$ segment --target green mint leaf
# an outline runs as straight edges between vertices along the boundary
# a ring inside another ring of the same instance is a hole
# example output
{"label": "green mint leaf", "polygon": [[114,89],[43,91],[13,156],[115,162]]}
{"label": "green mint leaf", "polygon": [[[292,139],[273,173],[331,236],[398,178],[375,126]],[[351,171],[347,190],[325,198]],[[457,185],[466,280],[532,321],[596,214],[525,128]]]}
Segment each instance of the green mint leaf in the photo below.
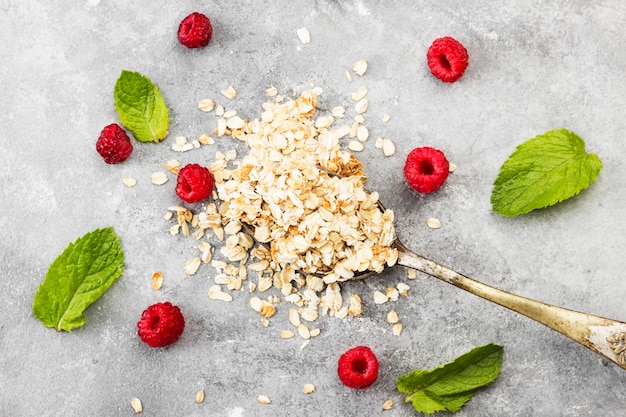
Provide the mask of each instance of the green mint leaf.
{"label": "green mint leaf", "polygon": [[602,163],[596,154],[588,154],[582,139],[574,133],[565,129],[556,129],[537,136],[519,145],[503,165],[495,182],[491,197],[492,210],[504,216],[510,217],[553,205],[576,195],[591,184],[597,177],[602,167]]}
{"label": "green mint leaf", "polygon": [[114,94],[115,106],[122,124],[131,131],[137,140],[143,142],[160,142],[168,135],[169,119],[169,112],[167,107],[158,87],[147,77],[137,72],[123,70],[115,85]]}
{"label": "green mint leaf", "polygon": [[123,260],[124,256],[120,241],[111,226],[89,232],[72,243],[54,260],[46,274],[44,281],[37,290],[32,307],[33,313],[45,326],[54,328],[58,331],[70,331],[85,324],[85,319],[82,312],[102,295],[122,273],[124,266]]}
{"label": "green mint leaf", "polygon": [[456,412],[470,399],[478,389],[487,385],[494,381],[500,372],[503,358],[503,347],[495,344],[490,344],[478,347],[450,362],[441,365],[431,370],[417,370],[401,376],[396,383],[397,389],[406,395],[404,402],[411,402],[416,411],[429,414],[439,411],[446,411]]}

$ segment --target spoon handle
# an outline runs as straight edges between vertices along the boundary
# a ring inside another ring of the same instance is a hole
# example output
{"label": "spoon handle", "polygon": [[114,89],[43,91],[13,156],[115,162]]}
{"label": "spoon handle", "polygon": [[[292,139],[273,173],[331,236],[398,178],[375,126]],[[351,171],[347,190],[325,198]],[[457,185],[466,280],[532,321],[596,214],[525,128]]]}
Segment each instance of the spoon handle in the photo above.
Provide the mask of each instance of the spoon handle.
{"label": "spoon handle", "polygon": [[626,370],[626,323],[564,308],[555,306],[513,294],[490,286],[465,276],[414,253],[398,242],[395,243],[399,253],[398,264],[420,271],[444,281],[473,294],[526,316],[555,330],[588,348]]}

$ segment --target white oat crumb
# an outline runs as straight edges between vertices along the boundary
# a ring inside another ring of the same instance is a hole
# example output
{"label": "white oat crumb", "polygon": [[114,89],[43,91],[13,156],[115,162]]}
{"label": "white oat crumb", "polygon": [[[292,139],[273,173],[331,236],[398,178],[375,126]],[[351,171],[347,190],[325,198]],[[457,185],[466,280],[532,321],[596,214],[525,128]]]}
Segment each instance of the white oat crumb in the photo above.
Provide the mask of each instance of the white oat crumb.
{"label": "white oat crumb", "polygon": [[393,406],[393,400],[388,400],[383,403],[382,408],[384,410],[390,410]]}
{"label": "white oat crumb", "polygon": [[377,304],[382,304],[386,303],[389,299],[388,296],[378,290],[374,292],[374,302]]}
{"label": "white oat crumb", "polygon": [[215,104],[213,100],[211,99],[202,99],[198,104],[198,109],[204,112],[209,112],[213,110],[215,108]]}
{"label": "white oat crumb", "polygon": [[276,97],[278,93],[278,91],[276,87],[272,85],[265,90],[265,94],[269,97]]}
{"label": "white oat crumb", "polygon": [[360,125],[357,129],[356,135],[357,139],[363,142],[367,141],[369,137],[369,132],[366,126],[362,125]]}
{"label": "white oat crumb", "polygon": [[426,222],[427,226],[432,229],[439,229],[442,225],[439,219],[435,218],[428,218]]}
{"label": "white oat crumb", "polygon": [[294,337],[295,337],[295,333],[293,331],[289,330],[282,330],[280,334],[280,338],[283,339],[290,339]]}
{"label": "white oat crumb", "polygon": [[309,339],[311,337],[309,328],[303,324],[301,324],[297,327],[297,331],[301,338],[307,340],[305,339]]}
{"label": "white oat crumb", "polygon": [[161,185],[165,184],[168,180],[167,174],[163,172],[156,172],[152,174],[151,178],[151,182],[156,185]]}
{"label": "white oat crumb", "polygon": [[226,90],[222,90],[221,93],[224,96],[229,99],[233,99],[236,97],[237,93],[233,86],[229,86]]}
{"label": "white oat crumb", "polygon": [[364,150],[364,146],[360,141],[356,140],[353,140],[349,142],[348,147],[351,150],[355,152],[360,152]]}
{"label": "white oat crumb", "polygon": [[362,114],[363,113],[367,110],[368,106],[368,102],[367,98],[364,98],[360,100],[355,104],[355,110],[358,114]]}
{"label": "white oat crumb", "polygon": [[126,177],[122,179],[123,184],[127,186],[128,187],[133,187],[135,186],[137,182],[136,179],[128,177]]}
{"label": "white oat crumb", "polygon": [[157,271],[153,273],[152,278],[152,286],[155,291],[159,291],[162,287],[163,281],[163,273],[159,271]]}
{"label": "white oat crumb", "polygon": [[364,75],[367,70],[368,64],[366,60],[362,59],[361,59],[354,65],[353,70],[356,74],[360,76]]}
{"label": "white oat crumb", "polygon": [[137,398],[133,398],[131,401],[131,405],[134,410],[136,414],[142,413],[143,410],[141,400]]}
{"label": "white oat crumb", "polygon": [[264,404],[266,405],[271,403],[271,399],[266,395],[259,394],[258,396],[257,394],[257,401],[262,404]]}
{"label": "white oat crumb", "polygon": [[401,283],[398,283],[396,287],[400,295],[405,296],[407,296],[410,289],[410,286],[404,283],[400,282]]}
{"label": "white oat crumb", "polygon": [[310,43],[311,39],[309,30],[307,28],[303,27],[298,29],[297,32],[298,37],[302,43],[302,44],[306,44]]}
{"label": "white oat crumb", "polygon": [[398,323],[399,319],[399,317],[396,311],[395,310],[391,310],[387,315],[386,321],[391,324],[393,324]]}
{"label": "white oat crumb", "polygon": [[218,285],[214,285],[209,289],[208,294],[209,298],[216,300],[219,300],[229,302],[233,301],[233,297],[229,294],[222,291],[221,287]]}
{"label": "white oat crumb", "polygon": [[205,396],[205,394],[204,390],[201,390],[197,392],[195,400],[197,404],[201,404],[204,400]]}
{"label": "white oat crumb", "polygon": [[395,146],[393,142],[389,139],[383,139],[382,147],[384,155],[387,156],[391,156],[395,154]]}
{"label": "white oat crumb", "polygon": [[367,95],[368,91],[367,87],[363,86],[360,86],[358,90],[356,92],[352,93],[352,99],[356,102],[360,101],[362,99]]}
{"label": "white oat crumb", "polygon": [[201,264],[201,260],[200,257],[194,257],[186,262],[184,266],[185,271],[186,275],[190,276],[195,274],[199,268]]}
{"label": "white oat crumb", "polygon": [[310,394],[314,392],[315,390],[315,385],[310,383],[308,383],[304,385],[302,390],[303,394]]}

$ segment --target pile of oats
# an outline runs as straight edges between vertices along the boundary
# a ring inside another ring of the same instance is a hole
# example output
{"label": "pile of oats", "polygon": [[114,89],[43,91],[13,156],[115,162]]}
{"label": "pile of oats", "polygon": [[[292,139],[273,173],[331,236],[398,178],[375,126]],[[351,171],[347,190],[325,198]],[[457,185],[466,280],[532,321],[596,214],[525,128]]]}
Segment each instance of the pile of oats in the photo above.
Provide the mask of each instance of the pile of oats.
{"label": "pile of oats", "polygon": [[[300,314],[317,317],[317,311],[335,317],[358,316],[362,313],[360,298],[352,297],[344,303],[338,282],[348,280],[365,271],[381,272],[385,267],[396,264],[398,253],[392,245],[395,238],[393,210],[382,210],[378,203],[378,193],[365,191],[362,165],[352,153],[342,150],[339,142],[353,130],[353,126],[334,127],[336,116],[326,115],[315,118],[319,90],[309,90],[301,93],[298,98],[283,100],[280,96],[263,104],[260,118],[249,121],[241,119],[235,111],[219,112],[215,134],[219,137],[229,136],[246,144],[250,152],[237,161],[234,150],[228,155],[219,153],[209,168],[215,179],[216,189],[214,196],[219,204],[209,203],[203,211],[195,214],[181,206],[170,207],[172,217],[177,220],[170,232],[192,235],[199,240],[200,255],[185,264],[186,274],[194,274],[202,263],[210,263],[216,268],[215,285],[211,289],[211,298],[228,301],[233,299],[221,289],[240,290],[246,280],[250,291],[263,292],[274,286],[280,291],[284,299],[300,307]],[[268,307],[281,301],[276,297],[268,297],[268,301],[255,298],[254,309],[261,313],[265,321],[274,314],[275,309]],[[225,243],[219,250],[227,261],[212,260],[212,247],[204,238],[210,230]]]}

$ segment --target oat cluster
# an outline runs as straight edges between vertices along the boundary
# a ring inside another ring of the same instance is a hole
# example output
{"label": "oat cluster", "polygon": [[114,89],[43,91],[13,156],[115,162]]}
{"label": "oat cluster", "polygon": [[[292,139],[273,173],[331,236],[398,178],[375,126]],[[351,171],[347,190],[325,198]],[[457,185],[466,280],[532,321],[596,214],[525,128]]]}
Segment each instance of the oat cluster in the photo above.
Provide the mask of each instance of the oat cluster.
{"label": "oat cluster", "polygon": [[[179,206],[169,208],[178,220],[170,231],[198,238],[201,255],[187,262],[185,268],[188,274],[194,274],[201,264],[210,262],[218,271],[209,297],[230,302],[233,297],[221,289],[239,290],[246,280],[251,291],[263,292],[273,286],[279,289],[285,299],[301,307],[301,313],[309,321],[314,320],[320,307],[322,313],[340,317],[361,315],[362,310],[359,296],[350,297],[344,304],[338,283],[353,278],[366,271],[380,272],[386,267],[396,264],[398,253],[392,245],[395,238],[393,211],[380,208],[378,193],[364,189],[365,178],[361,163],[352,153],[341,149],[340,140],[359,127],[332,126],[341,113],[337,108],[332,114],[316,117],[318,90],[307,90],[294,99],[275,98],[263,104],[261,117],[250,121],[242,119],[233,111],[219,112],[217,126],[214,132],[219,138],[228,136],[245,143],[250,152],[239,160],[234,152],[219,155],[209,168],[215,179],[215,196],[220,205],[209,203],[201,213],[192,214],[189,209]],[[226,261],[212,260],[213,247],[202,237],[211,230],[225,244],[219,249]],[[274,314],[273,302],[254,297],[250,305],[266,319]],[[176,166],[167,168],[175,173]]]}

